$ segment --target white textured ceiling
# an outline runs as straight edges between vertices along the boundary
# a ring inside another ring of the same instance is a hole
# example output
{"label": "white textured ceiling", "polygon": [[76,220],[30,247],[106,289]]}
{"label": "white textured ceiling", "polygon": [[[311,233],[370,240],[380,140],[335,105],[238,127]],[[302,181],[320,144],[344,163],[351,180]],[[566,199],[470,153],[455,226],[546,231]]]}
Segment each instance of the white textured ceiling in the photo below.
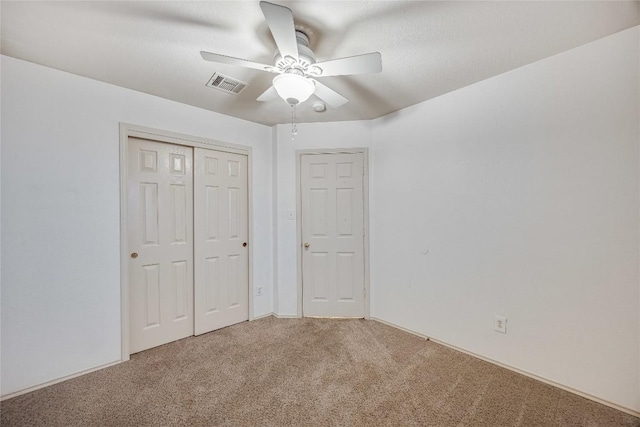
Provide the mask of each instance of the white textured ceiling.
{"label": "white textured ceiling", "polygon": [[[640,2],[634,1],[429,2],[425,1],[274,1],[293,9],[296,24],[308,33],[318,61],[376,51],[382,53],[383,73],[372,75],[321,78],[322,82],[351,100],[345,106],[320,113],[313,112],[310,100],[298,107],[298,122],[370,119],[383,115],[611,34],[640,23]],[[281,100],[261,103],[254,100],[271,84],[273,74],[203,61],[198,53],[203,50],[271,64],[275,47],[257,1],[173,2],[168,1],[114,2],[3,2],[1,6],[1,50],[3,54],[139,91],[256,122],[270,125],[290,121],[290,108]],[[215,71],[247,82],[251,85],[237,97],[204,85]]]}

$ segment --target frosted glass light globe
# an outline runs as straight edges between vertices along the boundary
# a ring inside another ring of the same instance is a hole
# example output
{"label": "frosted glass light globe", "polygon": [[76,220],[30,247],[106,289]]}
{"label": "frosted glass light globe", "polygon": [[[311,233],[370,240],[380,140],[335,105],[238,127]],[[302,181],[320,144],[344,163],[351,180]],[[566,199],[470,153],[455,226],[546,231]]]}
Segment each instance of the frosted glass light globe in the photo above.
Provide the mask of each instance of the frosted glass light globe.
{"label": "frosted glass light globe", "polygon": [[300,75],[294,74],[282,74],[275,77],[273,81],[273,84],[279,96],[292,106],[306,101],[315,91],[315,86],[312,80]]}

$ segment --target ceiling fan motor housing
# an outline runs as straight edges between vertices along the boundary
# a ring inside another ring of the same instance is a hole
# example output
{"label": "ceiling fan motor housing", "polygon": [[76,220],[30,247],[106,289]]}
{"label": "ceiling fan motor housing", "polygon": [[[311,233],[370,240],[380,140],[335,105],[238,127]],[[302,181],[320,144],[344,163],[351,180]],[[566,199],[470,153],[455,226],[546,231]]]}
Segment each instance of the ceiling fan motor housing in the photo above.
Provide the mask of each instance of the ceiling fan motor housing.
{"label": "ceiling fan motor housing", "polygon": [[303,75],[319,76],[322,72],[320,68],[314,65],[316,62],[316,58],[314,53],[309,47],[309,39],[307,35],[301,31],[296,30],[296,38],[298,50],[298,60],[291,57],[283,57],[277,49],[274,56],[274,62],[277,69],[282,73],[294,73],[299,74],[295,70],[299,71]]}

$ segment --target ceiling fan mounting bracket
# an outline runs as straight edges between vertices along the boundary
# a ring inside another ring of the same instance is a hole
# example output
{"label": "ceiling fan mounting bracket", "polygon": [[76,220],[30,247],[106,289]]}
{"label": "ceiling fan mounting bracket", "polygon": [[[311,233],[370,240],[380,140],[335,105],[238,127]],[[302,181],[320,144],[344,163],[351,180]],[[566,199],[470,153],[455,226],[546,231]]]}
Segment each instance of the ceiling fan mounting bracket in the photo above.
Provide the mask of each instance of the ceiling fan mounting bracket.
{"label": "ceiling fan mounting bracket", "polygon": [[298,45],[303,45],[307,47],[309,47],[309,42],[310,40],[308,35],[303,30],[296,28],[295,32],[296,38]]}

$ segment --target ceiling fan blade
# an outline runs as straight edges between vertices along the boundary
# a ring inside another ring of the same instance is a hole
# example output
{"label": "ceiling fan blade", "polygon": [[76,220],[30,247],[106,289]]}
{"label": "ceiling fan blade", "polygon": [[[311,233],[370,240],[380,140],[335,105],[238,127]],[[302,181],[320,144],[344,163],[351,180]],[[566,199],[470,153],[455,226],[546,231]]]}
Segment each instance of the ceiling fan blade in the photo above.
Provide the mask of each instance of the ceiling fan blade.
{"label": "ceiling fan blade", "polygon": [[278,73],[278,70],[272,66],[264,64],[257,63],[252,61],[228,56],[209,52],[201,51],[201,55],[204,60],[215,62],[217,63],[233,65],[265,71]]}
{"label": "ceiling fan blade", "polygon": [[261,102],[271,101],[279,98],[279,96],[274,86],[271,86],[257,98],[257,101],[263,101]]}
{"label": "ceiling fan blade", "polygon": [[319,74],[315,74],[316,77],[334,76],[341,75],[349,75],[371,73],[377,73],[382,71],[382,67],[381,54],[378,52],[374,52],[355,56],[330,60],[314,64],[315,67],[318,67],[323,71]]}
{"label": "ceiling fan blade", "polygon": [[289,8],[263,1],[261,1],[260,5],[267,23],[282,57],[290,56],[296,60],[299,59],[296,35],[292,11]]}
{"label": "ceiling fan blade", "polygon": [[315,90],[314,94],[319,98],[334,108],[338,108],[348,102],[348,100],[333,90],[321,83],[314,79],[315,86]]}

